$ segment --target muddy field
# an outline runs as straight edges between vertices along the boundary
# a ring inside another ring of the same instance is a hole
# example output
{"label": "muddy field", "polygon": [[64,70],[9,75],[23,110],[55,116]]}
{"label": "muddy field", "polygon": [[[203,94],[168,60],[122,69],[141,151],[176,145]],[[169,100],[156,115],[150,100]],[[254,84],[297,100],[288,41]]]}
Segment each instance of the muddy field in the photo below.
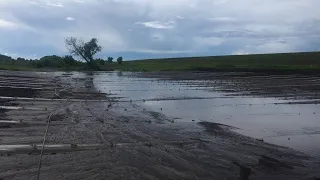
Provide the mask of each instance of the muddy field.
{"label": "muddy field", "polygon": [[119,101],[127,101],[131,100],[136,104],[147,109],[161,113],[168,117],[173,118],[175,123],[182,123],[207,121],[237,127],[236,131],[244,135],[260,139],[270,143],[288,147],[313,155],[320,157],[320,126],[318,117],[320,113],[319,94],[320,79],[318,74],[310,74],[276,73],[228,72],[186,72],[182,73],[164,72],[159,73],[105,73],[95,74],[94,79],[94,83],[96,88],[103,92],[113,92],[110,96],[120,98]]}
{"label": "muddy field", "polygon": [[[318,158],[292,149],[267,143],[263,140],[244,136],[237,133],[237,127],[225,125],[211,121],[202,121],[196,120],[183,123],[172,117],[166,115],[165,107],[159,111],[155,111],[146,107],[147,103],[167,101],[177,97],[169,95],[165,97],[135,98],[122,92],[128,90],[126,83],[135,84],[134,80],[127,79],[121,86],[111,87],[115,83],[97,73],[62,73],[12,72],[0,71],[0,179],[36,179],[39,172],[39,179],[313,179],[320,178],[319,172],[320,162]],[[188,88],[197,90],[205,87],[208,92],[208,86],[216,88],[211,90],[228,92],[230,96],[268,96],[286,100],[282,103],[307,103],[318,104],[319,94],[319,76],[284,75],[268,77],[261,75],[241,75],[205,73],[163,73],[129,74],[113,73],[119,80],[128,76],[137,78],[142,82],[146,79],[153,79],[154,83],[175,83],[182,87],[185,82]],[[211,97],[200,96],[192,98],[198,99]],[[135,91],[131,88],[130,94]],[[43,146],[45,136],[45,148]],[[151,88],[156,86],[147,85]],[[144,95],[149,93],[145,90]]]}

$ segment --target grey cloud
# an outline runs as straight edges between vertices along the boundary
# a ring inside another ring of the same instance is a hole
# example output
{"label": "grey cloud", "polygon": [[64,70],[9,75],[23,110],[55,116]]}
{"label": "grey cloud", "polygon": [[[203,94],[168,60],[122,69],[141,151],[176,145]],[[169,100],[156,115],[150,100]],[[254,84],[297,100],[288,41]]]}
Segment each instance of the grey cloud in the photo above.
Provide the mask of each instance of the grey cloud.
{"label": "grey cloud", "polygon": [[26,1],[31,4],[38,5],[38,3],[34,1]]}
{"label": "grey cloud", "polygon": [[0,19],[0,28],[15,28],[17,25],[15,23],[5,20]]}
{"label": "grey cloud", "polygon": [[317,9],[320,5],[320,0],[284,0],[280,1],[272,0],[259,2],[248,0],[239,1],[223,0],[203,0],[199,1],[189,0],[166,0],[158,1],[136,0],[92,0],[88,1],[76,0],[66,0],[28,1],[19,0],[5,1],[0,1],[0,50],[22,55],[54,53],[60,54],[67,53],[63,43],[65,37],[76,36],[87,40],[92,37],[97,37],[105,49],[100,55],[112,54],[132,56],[151,57],[157,57],[161,54],[176,55],[207,55],[241,53],[256,53],[284,51],[316,50],[320,32],[319,18],[320,13]]}
{"label": "grey cloud", "polygon": [[58,3],[53,3],[47,2],[46,4],[49,6],[60,7],[64,7],[62,4]]}
{"label": "grey cloud", "polygon": [[71,17],[66,17],[67,22],[68,21],[72,21],[76,19],[72,17]]}
{"label": "grey cloud", "polygon": [[75,2],[80,3],[84,3],[84,1],[80,0],[72,0]]}
{"label": "grey cloud", "polygon": [[170,29],[175,27],[175,23],[174,21],[164,22],[164,23],[157,21],[150,21],[146,22],[138,22],[134,24],[140,24],[146,26],[144,27],[159,29]]}

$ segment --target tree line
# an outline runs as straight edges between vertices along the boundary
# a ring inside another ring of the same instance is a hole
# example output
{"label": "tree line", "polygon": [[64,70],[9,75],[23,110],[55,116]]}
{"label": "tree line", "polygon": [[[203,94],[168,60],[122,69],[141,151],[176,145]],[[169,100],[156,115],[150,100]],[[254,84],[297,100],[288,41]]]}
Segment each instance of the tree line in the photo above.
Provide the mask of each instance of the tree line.
{"label": "tree line", "polygon": [[[63,68],[70,69],[74,68],[81,67],[87,68],[95,70],[100,70],[100,66],[105,66],[109,63],[114,63],[114,58],[109,56],[106,60],[101,58],[94,59],[94,55],[102,50],[102,46],[98,45],[98,41],[96,38],[92,38],[90,41],[86,42],[83,41],[74,37],[70,37],[65,39],[65,43],[71,55],[60,56],[54,55],[49,56],[45,56],[39,59],[27,59],[20,57],[15,59],[9,56],[0,54],[0,64],[12,65],[31,66],[37,68]],[[116,60],[118,64],[123,64],[123,58],[119,56]],[[76,56],[85,61],[80,61],[76,60],[73,56]]]}
{"label": "tree line", "polygon": [[[0,65],[3,64],[7,65],[20,66],[30,66],[36,68],[63,68],[70,69],[79,67],[87,67],[87,63],[82,61],[75,60],[73,56],[69,55],[61,56],[53,55],[41,57],[40,59],[28,59],[20,57],[16,58],[16,59],[9,56],[4,55],[0,54]],[[107,57],[109,58],[105,60],[101,58],[96,59],[95,58],[91,64],[94,64],[95,70],[99,70],[99,66],[107,66],[108,64],[115,63],[113,57]],[[116,60],[117,63],[121,64],[123,63],[123,59],[124,58],[120,57]]]}

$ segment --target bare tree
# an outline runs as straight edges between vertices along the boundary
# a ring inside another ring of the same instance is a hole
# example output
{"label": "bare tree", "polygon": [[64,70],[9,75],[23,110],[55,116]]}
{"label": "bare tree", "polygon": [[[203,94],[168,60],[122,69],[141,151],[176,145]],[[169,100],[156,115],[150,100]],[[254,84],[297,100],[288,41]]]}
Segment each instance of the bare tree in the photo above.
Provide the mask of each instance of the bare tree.
{"label": "bare tree", "polygon": [[79,56],[84,60],[86,61],[89,67],[93,68],[97,68],[94,63],[93,55],[94,57],[94,55],[102,50],[102,48],[99,44],[98,46],[98,41],[96,38],[92,38],[90,41],[85,43],[84,41],[75,37],[69,37],[65,39],[65,42],[66,46],[71,54],[74,55]]}

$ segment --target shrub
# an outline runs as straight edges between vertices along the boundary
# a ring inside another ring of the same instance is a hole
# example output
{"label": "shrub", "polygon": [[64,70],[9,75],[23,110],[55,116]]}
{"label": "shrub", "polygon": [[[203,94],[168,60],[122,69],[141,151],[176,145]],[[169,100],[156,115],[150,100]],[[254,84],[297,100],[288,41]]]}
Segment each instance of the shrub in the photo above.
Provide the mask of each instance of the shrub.
{"label": "shrub", "polygon": [[121,58],[120,56],[117,60],[118,63],[121,64],[122,64],[123,60],[122,56]]}
{"label": "shrub", "polygon": [[113,61],[113,57],[108,57],[108,63],[112,63]]}

